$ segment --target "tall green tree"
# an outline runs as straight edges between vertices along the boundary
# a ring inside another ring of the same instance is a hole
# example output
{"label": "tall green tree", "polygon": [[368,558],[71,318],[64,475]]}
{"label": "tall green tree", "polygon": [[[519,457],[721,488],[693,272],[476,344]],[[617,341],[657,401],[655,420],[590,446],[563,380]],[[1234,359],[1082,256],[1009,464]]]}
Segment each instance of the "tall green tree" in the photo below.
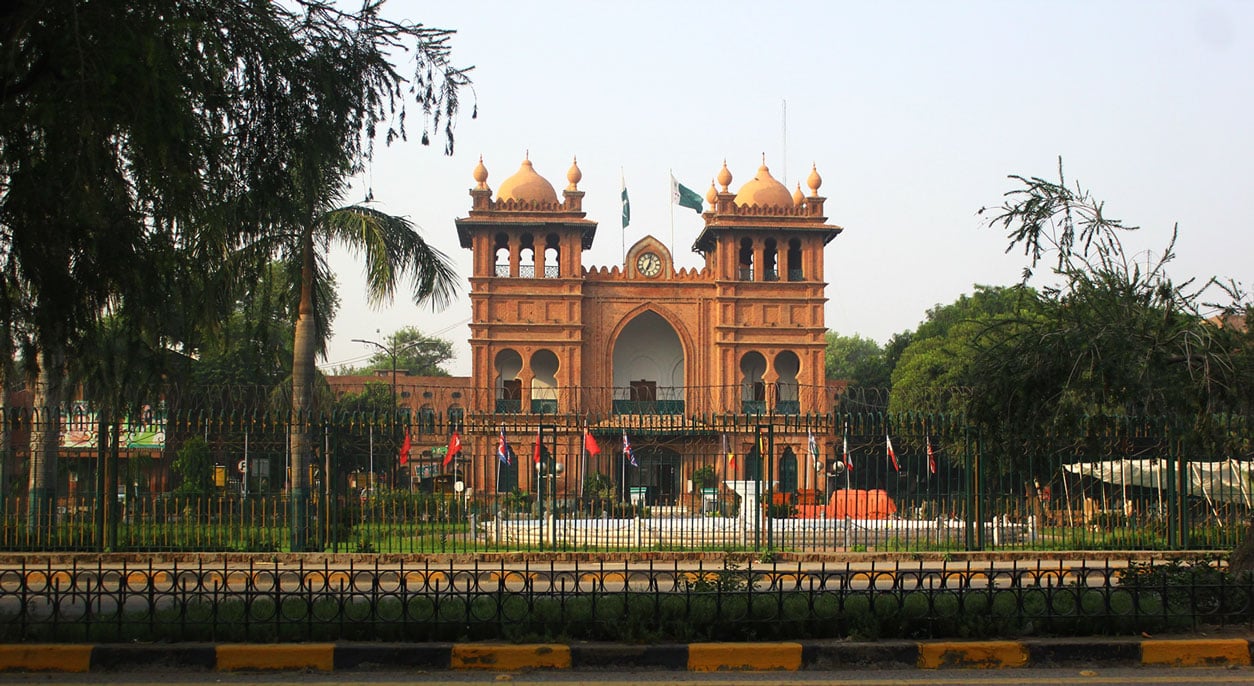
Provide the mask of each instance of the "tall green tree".
{"label": "tall green tree", "polygon": [[890,370],[880,345],[873,340],[855,334],[851,336],[843,336],[833,331],[828,331],[825,336],[826,340],[825,359],[825,374],[830,379],[846,380],[852,386],[887,387],[890,380]]}
{"label": "tall green tree", "polygon": [[889,409],[895,412],[914,411],[961,413],[966,411],[966,403],[978,381],[973,375],[977,359],[1006,332],[1001,326],[1004,322],[1031,316],[1037,304],[1037,292],[1027,287],[991,287],[977,284],[972,294],[964,294],[952,303],[931,307],[917,329],[900,337],[909,341],[901,350],[892,370],[892,396]]}
{"label": "tall green tree", "polygon": [[[302,280],[301,316],[308,326],[313,315],[314,225],[330,225],[345,183],[370,154],[380,127],[387,142],[405,137],[407,102],[423,114],[423,143],[440,131],[451,153],[459,89],[469,84],[465,71],[448,63],[450,31],[384,19],[380,0],[368,0],[351,12],[317,0],[271,3],[242,0],[137,0],[124,5],[98,0],[18,1],[0,10],[0,279],[0,299],[19,292],[30,299],[25,317],[43,361],[58,361],[112,302],[139,297],[172,279],[178,264],[197,264],[205,271],[224,264],[242,247],[279,232],[301,236],[300,264],[310,280]],[[204,288],[184,302],[197,308],[233,291],[226,288]],[[179,246],[192,259],[169,261],[152,259],[166,245]],[[408,54],[414,69],[407,78],[398,71],[392,59]],[[372,262],[370,279],[387,283],[391,269]],[[44,384],[43,401],[60,404],[54,385]],[[314,332],[297,325],[297,349]],[[31,483],[32,494],[47,492],[48,484]],[[308,407],[293,394],[298,417]],[[57,440],[53,426],[37,440]],[[302,389],[309,369],[297,364]],[[51,442],[36,452],[56,455]],[[236,270],[235,278],[251,278],[248,270]],[[371,216],[369,208],[344,215]],[[383,255],[405,251],[393,244]]]}
{"label": "tall green tree", "polygon": [[[454,358],[453,344],[446,339],[426,335],[415,327],[409,326],[399,329],[386,337],[384,344],[387,349],[396,353],[396,370],[416,376],[447,376],[451,374],[442,366]],[[393,363],[390,355],[378,349],[362,367],[346,369],[344,373],[357,374],[368,374],[376,372],[391,372]]]}
{"label": "tall green tree", "polygon": [[[1003,206],[988,211],[991,225],[1006,232],[1010,250],[1022,249],[1028,259],[1025,280],[1042,264],[1049,264],[1051,285],[1041,288],[1038,307],[1032,312],[995,323],[970,372],[974,387],[970,407],[972,419],[995,429],[986,436],[1001,443],[998,452],[1014,460],[1073,454],[1090,448],[1074,430],[1084,418],[1100,420],[1124,415],[1173,416],[1182,419],[1181,438],[1204,454],[1222,453],[1224,437],[1213,425],[1216,415],[1249,406],[1249,389],[1254,379],[1242,375],[1241,350],[1236,331],[1214,325],[1207,316],[1216,311],[1245,309],[1241,293],[1212,280],[1175,282],[1165,269],[1174,257],[1175,228],[1160,259],[1144,267],[1124,253],[1122,238],[1132,228],[1107,215],[1103,204],[1078,185],[1068,187],[1059,164],[1059,180],[1012,176],[1018,187],[1007,193]],[[1228,301],[1222,309],[1206,305],[1212,295]]]}

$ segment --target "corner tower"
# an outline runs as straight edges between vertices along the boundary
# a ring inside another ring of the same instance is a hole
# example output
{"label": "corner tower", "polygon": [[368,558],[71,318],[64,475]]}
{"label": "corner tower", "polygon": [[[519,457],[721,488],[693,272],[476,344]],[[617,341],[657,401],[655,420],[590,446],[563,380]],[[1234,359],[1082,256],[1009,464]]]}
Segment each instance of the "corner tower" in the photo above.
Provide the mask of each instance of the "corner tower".
{"label": "corner tower", "polygon": [[825,306],[824,247],[844,229],[825,222],[824,199],[818,193],[823,180],[814,166],[807,180],[810,195],[803,195],[799,184],[793,194],[772,176],[764,161],[753,178],[734,193],[729,189],[733,178],[725,163],[716,176],[720,189],[712,183],[706,198],[711,209],[703,214],[705,226],[692,248],[705,257],[706,268],[715,280],[714,347],[713,373],[717,386],[737,396],[721,399],[727,407],[739,406],[744,412],[803,413],[826,407],[824,392]]}
{"label": "corner tower", "polygon": [[583,192],[578,189],[582,174],[574,160],[567,174],[568,184],[559,198],[552,185],[525,158],[517,172],[500,184],[495,201],[487,183],[488,171],[481,158],[473,173],[472,206],[468,217],[455,220],[461,246],[472,251],[473,266],[470,281],[472,378],[492,384],[490,394],[479,394],[471,403],[479,412],[556,412],[567,407],[572,400],[559,395],[578,385],[581,346],[582,254],[593,242],[597,223],[586,219],[582,207]]}

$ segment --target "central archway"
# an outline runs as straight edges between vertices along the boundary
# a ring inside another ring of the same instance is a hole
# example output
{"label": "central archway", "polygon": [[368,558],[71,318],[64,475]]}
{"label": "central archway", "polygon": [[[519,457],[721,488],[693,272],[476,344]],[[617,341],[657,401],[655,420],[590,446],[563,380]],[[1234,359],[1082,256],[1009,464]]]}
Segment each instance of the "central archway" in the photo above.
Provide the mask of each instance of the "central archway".
{"label": "central archway", "polygon": [[680,337],[670,322],[654,311],[644,311],[627,323],[616,338],[613,351],[613,405],[615,413],[634,414],[680,414],[684,412],[685,390],[685,356]]}

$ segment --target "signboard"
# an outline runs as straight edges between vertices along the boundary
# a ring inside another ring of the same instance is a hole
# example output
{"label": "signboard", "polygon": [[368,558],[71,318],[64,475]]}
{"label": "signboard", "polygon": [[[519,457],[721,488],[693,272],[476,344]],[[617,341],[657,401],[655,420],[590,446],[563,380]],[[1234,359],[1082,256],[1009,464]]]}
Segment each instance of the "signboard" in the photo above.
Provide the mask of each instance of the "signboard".
{"label": "signboard", "polygon": [[[165,423],[164,408],[144,405],[137,417],[123,419],[120,424],[119,443],[122,448],[133,449],[162,450],[165,445]],[[65,448],[87,448],[94,449],[98,447],[98,437],[99,419],[97,413],[87,401],[74,401],[68,411],[62,413],[62,425],[61,446]]]}
{"label": "signboard", "polygon": [[247,459],[240,459],[237,463],[236,467],[236,471],[241,475],[247,472]]}

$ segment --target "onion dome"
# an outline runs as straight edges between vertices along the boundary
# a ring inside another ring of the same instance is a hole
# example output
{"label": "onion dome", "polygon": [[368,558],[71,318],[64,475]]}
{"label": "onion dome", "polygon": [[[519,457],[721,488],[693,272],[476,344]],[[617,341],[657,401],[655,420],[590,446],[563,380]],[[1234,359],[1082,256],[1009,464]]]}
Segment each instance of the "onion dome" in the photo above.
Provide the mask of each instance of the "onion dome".
{"label": "onion dome", "polygon": [[822,179],[817,170],[816,166],[812,164],[812,170],[807,180],[807,184],[812,193],[812,197],[816,197],[818,195],[818,191],[822,184]]}
{"label": "onion dome", "polygon": [[567,173],[567,177],[569,184],[565,190],[570,191],[577,191],[577,185],[582,178],[582,173],[577,164],[577,158],[572,157],[572,164]]}
{"label": "onion dome", "polygon": [[784,207],[793,207],[793,201],[792,196],[783,185],[771,175],[767,166],[763,164],[753,179],[741,187],[735,198],[736,205],[743,207],[755,205],[761,206]]}
{"label": "onion dome", "polygon": [[473,179],[477,182],[476,189],[483,190],[489,189],[486,183],[488,176],[488,172],[483,162],[484,161],[481,155],[478,163],[473,171]]}
{"label": "onion dome", "polygon": [[524,202],[557,203],[557,195],[552,185],[535,171],[529,158],[525,158],[519,170],[513,175],[502,182],[498,189],[497,196],[497,202],[509,200]]}
{"label": "onion dome", "polygon": [[711,180],[711,184],[706,194],[705,198],[708,204],[712,207],[716,206],[717,196],[717,192],[714,180]]}
{"label": "onion dome", "polygon": [[793,206],[799,207],[804,204],[804,198],[803,194],[801,190],[800,183],[797,183],[796,187],[792,195]]}
{"label": "onion dome", "polygon": [[732,180],[732,176],[726,165],[726,160],[724,160],[723,165],[716,178],[718,183],[722,186],[722,191],[726,193]]}

